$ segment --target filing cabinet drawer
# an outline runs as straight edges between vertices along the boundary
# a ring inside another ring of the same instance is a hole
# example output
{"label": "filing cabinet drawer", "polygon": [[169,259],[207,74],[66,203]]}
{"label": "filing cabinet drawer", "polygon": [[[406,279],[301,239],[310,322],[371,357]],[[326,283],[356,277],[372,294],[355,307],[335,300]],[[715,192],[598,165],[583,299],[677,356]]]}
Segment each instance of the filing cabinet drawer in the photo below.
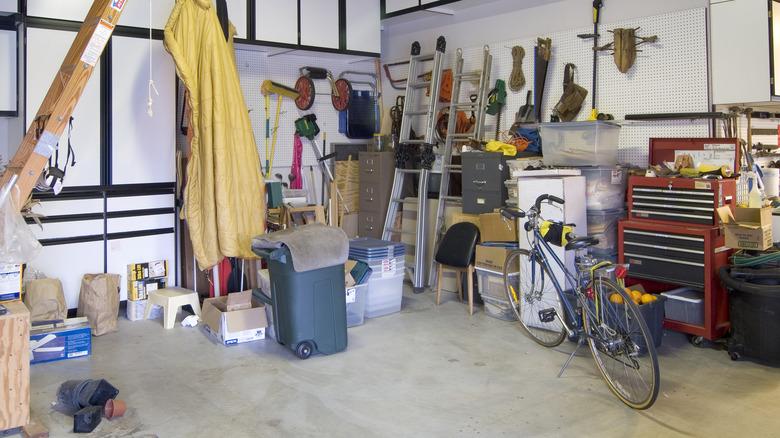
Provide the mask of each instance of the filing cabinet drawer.
{"label": "filing cabinet drawer", "polygon": [[384,225],[384,215],[374,212],[361,210],[359,213],[359,218],[358,235],[361,237],[369,237],[381,239],[382,235],[382,229]]}
{"label": "filing cabinet drawer", "polygon": [[360,211],[366,210],[368,211],[381,212],[386,210],[388,206],[389,188],[382,188],[380,184],[372,183],[368,183],[364,184],[361,184],[359,195],[359,207]]}

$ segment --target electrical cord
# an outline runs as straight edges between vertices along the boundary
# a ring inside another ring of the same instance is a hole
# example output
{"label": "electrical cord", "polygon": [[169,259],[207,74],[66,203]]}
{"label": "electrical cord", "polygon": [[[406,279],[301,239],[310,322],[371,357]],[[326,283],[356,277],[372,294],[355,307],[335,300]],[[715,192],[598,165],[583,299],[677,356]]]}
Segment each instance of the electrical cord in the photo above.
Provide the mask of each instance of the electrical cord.
{"label": "electrical cord", "polygon": [[526,80],[522,68],[522,64],[525,54],[525,50],[520,46],[514,46],[512,49],[513,66],[508,85],[511,91],[518,92],[526,85]]}

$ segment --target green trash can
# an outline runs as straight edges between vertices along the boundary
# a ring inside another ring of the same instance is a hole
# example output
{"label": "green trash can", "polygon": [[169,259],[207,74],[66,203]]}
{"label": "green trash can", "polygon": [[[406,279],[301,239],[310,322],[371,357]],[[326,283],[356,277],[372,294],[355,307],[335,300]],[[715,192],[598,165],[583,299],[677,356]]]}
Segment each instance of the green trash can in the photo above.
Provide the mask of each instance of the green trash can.
{"label": "green trash can", "polygon": [[259,289],[253,289],[253,296],[272,307],[277,342],[288,347],[301,359],[306,359],[313,353],[332,354],[345,350],[347,346],[346,297],[343,263],[336,265],[304,272],[296,272],[293,268],[291,255],[286,246],[273,250],[253,249],[257,255],[267,260],[271,287],[271,295],[267,296]]}

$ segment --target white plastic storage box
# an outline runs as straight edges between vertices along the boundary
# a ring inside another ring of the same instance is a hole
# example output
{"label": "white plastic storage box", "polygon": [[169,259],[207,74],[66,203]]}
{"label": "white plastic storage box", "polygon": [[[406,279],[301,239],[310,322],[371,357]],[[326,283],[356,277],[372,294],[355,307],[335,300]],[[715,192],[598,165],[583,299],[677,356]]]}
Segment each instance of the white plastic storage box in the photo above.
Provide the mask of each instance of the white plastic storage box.
{"label": "white plastic storage box", "polygon": [[[478,291],[483,301],[486,314],[499,319],[506,320],[516,320],[516,316],[508,299],[504,285],[503,274],[498,272],[478,268],[476,269],[478,286]],[[519,278],[518,274],[510,275],[510,281],[516,291],[519,287]]]}
{"label": "white plastic storage box", "polygon": [[623,209],[625,206],[625,201],[627,185],[627,176],[628,172],[626,168],[618,167],[589,167],[581,168],[581,173],[586,179],[586,208],[589,210],[608,210]]}
{"label": "white plastic storage box", "polygon": [[359,326],[364,323],[366,303],[366,299],[368,288],[368,284],[361,284],[346,288],[347,323],[347,327]]}
{"label": "white plastic storage box", "polygon": [[617,164],[617,153],[619,138],[620,126],[614,123],[596,121],[586,122],[544,123],[540,125],[540,135],[542,140],[543,160],[545,165],[558,166],[613,166]]}
{"label": "white plastic storage box", "polygon": [[618,248],[618,224],[619,220],[625,218],[625,211],[621,209],[615,210],[607,210],[587,211],[587,235],[599,239],[599,243],[589,248],[590,253],[594,255],[608,255],[617,254]]}
{"label": "white plastic storage box", "polygon": [[368,288],[365,309],[365,318],[374,318],[390,314],[399,312],[401,308],[403,292],[403,285],[404,273],[401,272],[395,276],[387,278],[373,278],[368,281]]}
{"label": "white plastic storage box", "polygon": [[677,321],[700,326],[704,324],[704,305],[703,307],[704,297],[703,292],[688,288],[681,288],[661,293],[668,298],[665,302],[665,314],[666,319]]}

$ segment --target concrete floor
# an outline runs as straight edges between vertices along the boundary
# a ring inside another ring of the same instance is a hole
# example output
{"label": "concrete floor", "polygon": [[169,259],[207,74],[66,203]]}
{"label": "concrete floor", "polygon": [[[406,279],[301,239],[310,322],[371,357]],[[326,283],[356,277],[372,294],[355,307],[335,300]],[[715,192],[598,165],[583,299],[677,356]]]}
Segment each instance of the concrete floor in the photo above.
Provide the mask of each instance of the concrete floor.
{"label": "concrete floor", "polygon": [[406,291],[402,313],[371,320],[350,330],[347,352],[301,361],[271,339],[230,347],[213,343],[200,329],[163,329],[159,321],[131,322],[121,319],[119,332],[94,339],[92,357],[32,366],[32,415],[50,429],[52,437],[69,436],[73,420],[51,408],[59,384],[66,379],[105,378],[117,386],[130,407],[124,419],[103,422],[90,437],[271,437],[284,436],[385,437],[426,436],[769,436],[780,431],[780,417],[776,416],[780,393],[780,371],[748,362],[731,362],[725,352],[693,347],[679,334],[667,333],[661,350],[661,393],[653,409],[636,413],[619,402],[600,379],[588,351],[583,350],[560,380],[555,375],[574,345],[567,342],[557,349],[544,349],[525,337],[515,324],[493,319],[480,312],[469,318],[465,306],[456,302],[453,295],[438,308],[433,303],[432,294],[414,295]]}

